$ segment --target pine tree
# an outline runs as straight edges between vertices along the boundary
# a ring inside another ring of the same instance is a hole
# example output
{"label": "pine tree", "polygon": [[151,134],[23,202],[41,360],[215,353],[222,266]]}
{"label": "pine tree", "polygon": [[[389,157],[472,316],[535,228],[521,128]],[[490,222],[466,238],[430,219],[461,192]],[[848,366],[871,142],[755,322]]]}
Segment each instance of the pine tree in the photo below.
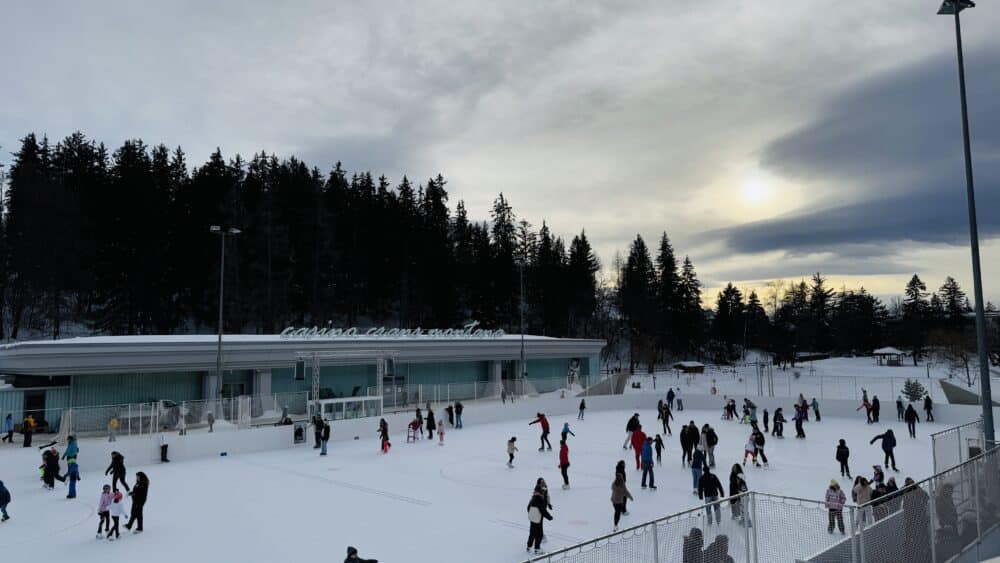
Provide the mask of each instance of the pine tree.
{"label": "pine tree", "polygon": [[572,239],[570,247],[567,269],[567,281],[570,306],[570,336],[588,336],[594,334],[592,324],[596,312],[598,288],[596,275],[600,268],[600,262],[594,254],[584,231]]}
{"label": "pine tree", "polygon": [[621,309],[630,333],[630,363],[632,372],[640,361],[645,361],[651,370],[654,358],[654,345],[655,317],[653,306],[655,297],[655,273],[648,249],[641,235],[637,235],[632,244],[624,267],[620,291]]}
{"label": "pine tree", "polygon": [[830,302],[834,293],[832,289],[825,287],[825,280],[818,271],[812,278],[812,284],[809,291],[809,308],[810,312],[809,319],[811,341],[809,346],[817,350],[827,350],[830,345],[830,329],[829,324]]}
{"label": "pine tree", "polygon": [[730,282],[718,295],[717,299],[716,312],[713,322],[712,328],[715,339],[724,345],[727,356],[726,361],[734,358],[736,349],[744,345],[746,330],[746,320],[742,293]]}
{"label": "pine tree", "polygon": [[919,381],[915,380],[907,379],[904,384],[902,393],[910,402],[914,402],[922,400],[927,395],[927,391]]}
{"label": "pine tree", "polygon": [[957,281],[949,275],[939,290],[938,293],[945,314],[950,321],[960,320],[968,309],[966,306],[966,295],[961,289]]}
{"label": "pine tree", "polygon": [[917,365],[918,361],[922,355],[927,331],[926,320],[929,307],[926,298],[926,285],[915,273],[907,284],[903,306],[903,333],[912,350],[913,364]]}
{"label": "pine tree", "polygon": [[746,338],[748,346],[767,349],[770,345],[770,322],[763,306],[756,292],[752,290],[747,300],[746,309]]}
{"label": "pine tree", "polygon": [[679,344],[676,324],[679,319],[679,280],[676,259],[666,231],[661,235],[656,261],[656,273],[657,277],[656,292],[656,302],[659,322],[658,327],[658,352],[661,357],[665,352],[676,350]]}
{"label": "pine tree", "polygon": [[690,353],[698,353],[703,342],[705,319],[701,304],[701,285],[697,277],[694,266],[689,257],[685,256],[678,285],[678,303],[679,309],[678,313],[680,317],[678,325],[682,341],[681,346],[683,352]]}

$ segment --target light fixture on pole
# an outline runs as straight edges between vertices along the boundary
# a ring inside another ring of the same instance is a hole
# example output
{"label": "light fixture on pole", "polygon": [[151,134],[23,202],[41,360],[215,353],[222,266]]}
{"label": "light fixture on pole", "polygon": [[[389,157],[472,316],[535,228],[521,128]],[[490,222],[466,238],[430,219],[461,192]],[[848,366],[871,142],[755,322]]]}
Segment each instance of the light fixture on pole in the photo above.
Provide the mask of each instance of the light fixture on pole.
{"label": "light fixture on pole", "polygon": [[992,408],[992,399],[987,349],[985,315],[981,273],[977,218],[975,200],[965,78],[960,18],[960,14],[964,9],[976,7],[972,0],[945,0],[937,13],[941,15],[953,16],[955,27],[958,67],[961,115],[963,131],[963,141],[969,222],[974,291],[977,342],[980,373],[981,398],[984,438],[988,441],[994,441],[994,426]]}
{"label": "light fixture on pole", "polygon": [[235,236],[241,233],[241,230],[233,227],[225,228],[213,224],[210,228],[210,232],[216,235],[220,236],[220,277],[218,307],[218,324],[217,347],[216,378],[216,390],[215,394],[217,398],[221,398],[222,388],[222,346],[223,324],[224,283],[225,261],[225,241],[227,236]]}

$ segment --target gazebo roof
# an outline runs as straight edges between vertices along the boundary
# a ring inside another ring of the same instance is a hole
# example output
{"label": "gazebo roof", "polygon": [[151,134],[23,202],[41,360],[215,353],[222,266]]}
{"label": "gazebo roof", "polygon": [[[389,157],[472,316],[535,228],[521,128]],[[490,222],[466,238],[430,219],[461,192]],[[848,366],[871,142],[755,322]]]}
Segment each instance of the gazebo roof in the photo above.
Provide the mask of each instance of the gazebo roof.
{"label": "gazebo roof", "polygon": [[873,351],[873,355],[878,356],[904,355],[906,353],[894,347],[883,347]]}

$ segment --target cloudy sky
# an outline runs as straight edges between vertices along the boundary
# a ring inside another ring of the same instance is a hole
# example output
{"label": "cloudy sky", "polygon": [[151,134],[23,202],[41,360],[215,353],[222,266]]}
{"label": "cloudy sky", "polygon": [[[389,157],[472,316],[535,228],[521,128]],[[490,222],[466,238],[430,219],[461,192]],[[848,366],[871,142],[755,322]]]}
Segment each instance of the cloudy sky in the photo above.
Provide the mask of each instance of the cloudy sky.
{"label": "cloudy sky", "polygon": [[[606,266],[640,232],[651,245],[665,229],[682,255],[689,253],[710,293],[730,279],[745,289],[823,271],[837,287],[862,285],[885,297],[898,292],[915,271],[935,288],[950,273],[971,291],[953,20],[935,15],[939,0],[885,0],[859,3],[835,0],[771,3],[729,0],[693,2],[263,2],[224,2],[6,2],[0,5],[0,144],[4,163],[22,135],[32,131],[58,139],[78,129],[112,146],[131,136],[184,147],[192,161],[204,160],[217,145],[229,156],[260,151],[299,156],[324,170],[340,159],[347,168],[421,179],[440,172],[448,179],[452,200],[465,199],[472,214],[484,220],[495,194],[503,191],[520,215],[539,227],[543,220],[566,237],[585,228]],[[985,1],[963,18],[986,297],[1000,304],[1000,37],[1000,9]]]}

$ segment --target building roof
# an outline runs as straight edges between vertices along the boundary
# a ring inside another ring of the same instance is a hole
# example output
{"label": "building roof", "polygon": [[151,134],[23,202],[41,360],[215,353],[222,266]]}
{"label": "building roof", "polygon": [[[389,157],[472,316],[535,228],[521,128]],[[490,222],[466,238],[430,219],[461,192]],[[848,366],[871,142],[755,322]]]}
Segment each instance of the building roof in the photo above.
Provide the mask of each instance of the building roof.
{"label": "building roof", "polygon": [[705,367],[705,365],[699,362],[693,361],[680,361],[682,362],[677,362],[673,364],[675,368],[688,368]]}
{"label": "building roof", "polygon": [[884,355],[905,355],[905,352],[893,347],[883,347],[885,348],[880,348],[873,351],[873,355],[879,356]]}
{"label": "building roof", "polygon": [[[416,336],[404,337],[348,336],[305,338],[289,338],[278,335],[223,335],[223,367],[227,370],[277,368],[293,367],[297,358],[317,354],[322,365],[343,365],[373,363],[376,357],[390,357],[400,362],[412,363],[514,360],[520,357],[521,335],[507,335],[485,338]],[[139,335],[83,337],[58,340],[17,342],[0,346],[0,373],[31,375],[69,375],[97,373],[134,372],[206,371],[215,370],[217,353],[217,335]],[[605,344],[604,340],[568,339],[524,335],[525,358],[532,359],[587,357],[599,354]]]}

